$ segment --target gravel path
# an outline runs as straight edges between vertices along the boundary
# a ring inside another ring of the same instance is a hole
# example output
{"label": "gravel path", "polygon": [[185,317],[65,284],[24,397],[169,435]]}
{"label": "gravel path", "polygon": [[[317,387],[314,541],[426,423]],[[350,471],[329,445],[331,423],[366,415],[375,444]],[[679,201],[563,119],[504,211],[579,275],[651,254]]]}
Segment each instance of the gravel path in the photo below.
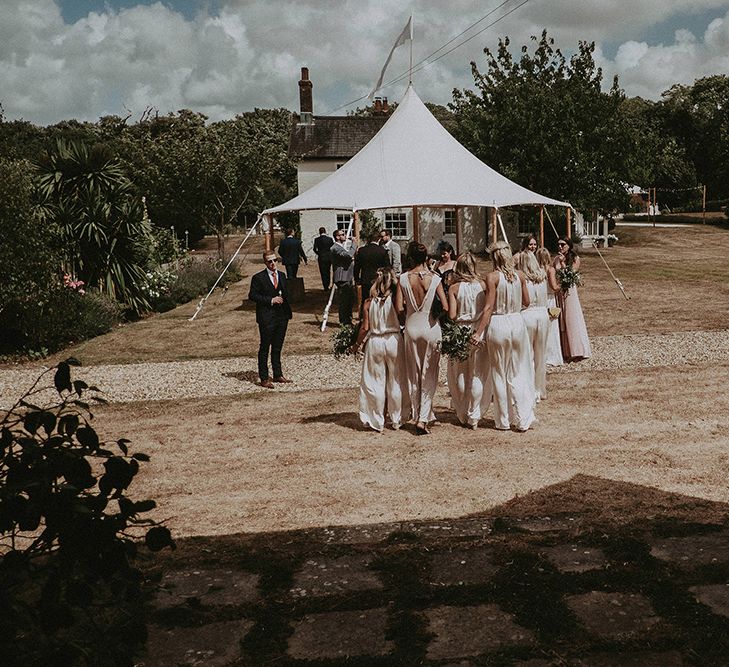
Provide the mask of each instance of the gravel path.
{"label": "gravel path", "polygon": [[[105,365],[74,369],[73,376],[99,388],[109,402],[128,402],[142,400],[167,400],[219,396],[268,391],[257,386],[256,360],[252,358],[238,358],[117,365]],[[644,335],[627,335],[596,337],[592,339],[593,357],[580,363],[549,369],[553,373],[562,373],[707,363],[711,361],[729,361],[729,330]],[[293,356],[284,354],[284,372],[295,382],[290,385],[278,385],[274,391],[294,392],[303,390],[347,388],[358,386],[361,364],[348,360],[336,362],[328,355]],[[0,407],[9,407],[36,380],[40,370],[34,369],[0,370]],[[46,392],[34,398],[38,404],[53,400],[55,392]],[[441,378],[445,375],[445,364],[441,364]],[[52,377],[49,373],[47,384],[52,384]]]}

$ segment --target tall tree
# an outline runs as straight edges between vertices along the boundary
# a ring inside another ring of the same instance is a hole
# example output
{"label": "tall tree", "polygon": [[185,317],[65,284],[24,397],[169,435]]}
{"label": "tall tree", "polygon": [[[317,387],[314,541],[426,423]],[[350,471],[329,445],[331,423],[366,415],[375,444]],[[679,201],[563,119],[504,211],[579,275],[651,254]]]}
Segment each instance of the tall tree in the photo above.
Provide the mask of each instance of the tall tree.
{"label": "tall tree", "polygon": [[609,91],[602,92],[602,71],[594,63],[594,43],[579,42],[577,52],[568,60],[544,31],[539,38],[533,36],[534,50],[524,45],[518,60],[511,55],[509,38],[501,39],[496,53],[484,48],[486,67],[482,72],[475,62],[471,63],[476,90],[454,90],[452,108],[456,117],[454,132],[458,139],[480,158],[511,179],[542,194],[569,201],[578,208],[608,211],[625,203],[627,199],[624,183],[629,162],[627,152],[635,142],[630,126],[624,122],[620,109],[624,96],[615,78]]}

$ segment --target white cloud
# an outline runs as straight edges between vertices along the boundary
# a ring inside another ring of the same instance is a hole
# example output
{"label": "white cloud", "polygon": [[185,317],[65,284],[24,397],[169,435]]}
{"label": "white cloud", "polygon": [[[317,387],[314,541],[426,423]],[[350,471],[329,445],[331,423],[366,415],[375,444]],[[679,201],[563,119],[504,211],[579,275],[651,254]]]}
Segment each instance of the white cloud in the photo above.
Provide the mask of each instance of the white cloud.
{"label": "white cloud", "polygon": [[[161,113],[184,108],[202,111],[215,120],[257,107],[283,106],[297,109],[299,66],[309,66],[314,84],[315,113],[325,113],[368,92],[412,7],[415,17],[414,61],[419,61],[498,4],[475,3],[470,0],[414,0],[409,6],[394,0],[229,0],[215,17],[202,12],[190,20],[161,2],[115,11],[112,0],[104,12],[94,12],[70,26],[63,22],[57,0],[4,0],[0,9],[0,98],[7,116],[45,124],[68,118],[95,120],[104,114],[124,114],[127,107],[136,119],[148,105],[158,108]],[[645,0],[626,9],[624,0],[555,0],[529,3],[449,55],[413,75],[415,84],[422,98],[446,104],[454,87],[472,87],[470,59],[483,64],[483,47],[495,48],[499,36],[509,35],[516,49],[545,27],[566,53],[575,48],[578,39],[597,40],[596,58],[604,68],[608,83],[616,72],[626,92],[655,98],[674,82],[691,83],[697,76],[728,71],[729,16],[712,21],[699,36],[680,30],[660,44],[648,44],[643,38],[644,29],[677,13],[691,13],[726,5],[724,0]],[[407,70],[408,48],[403,46],[396,52],[385,81]],[[405,82],[383,88],[382,94],[396,100],[403,92]],[[600,43],[620,44],[613,59],[605,58]],[[505,12],[500,9],[467,34],[485,27]]]}

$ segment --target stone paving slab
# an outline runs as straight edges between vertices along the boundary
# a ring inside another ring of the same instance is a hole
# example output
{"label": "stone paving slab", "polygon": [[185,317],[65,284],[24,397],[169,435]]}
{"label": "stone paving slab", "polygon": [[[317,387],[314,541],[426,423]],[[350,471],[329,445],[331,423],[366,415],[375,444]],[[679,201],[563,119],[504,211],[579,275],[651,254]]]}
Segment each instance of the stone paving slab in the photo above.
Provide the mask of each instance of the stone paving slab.
{"label": "stone paving slab", "polygon": [[611,593],[599,591],[592,591],[588,593],[567,597],[566,603],[590,633],[602,639],[611,640],[625,640],[642,638],[662,620],[656,615],[648,599],[637,593]]}
{"label": "stone paving slab", "polygon": [[707,606],[716,614],[729,618],[729,583],[723,584],[700,585],[689,588],[690,592],[694,595],[697,601]]}
{"label": "stone paving slab", "polygon": [[720,532],[705,534],[678,537],[660,538],[652,538],[647,541],[651,547],[651,555],[661,560],[680,565],[692,567],[696,565],[705,565],[719,563],[729,563],[729,531],[725,530]]}
{"label": "stone paving slab", "polygon": [[143,660],[135,663],[135,667],[191,667],[195,666],[214,667],[224,667],[241,658],[241,642],[254,624],[246,618],[233,621],[211,623],[201,627],[186,627],[164,628],[153,625],[149,627],[148,651]]}
{"label": "stone paving slab", "polygon": [[385,656],[394,649],[394,643],[385,637],[387,622],[387,610],[383,608],[365,610],[332,612],[307,615],[293,623],[293,633],[289,639],[287,653],[290,657],[306,660],[317,660],[363,656]]}
{"label": "stone paving slab", "polygon": [[550,547],[544,547],[540,550],[553,565],[560,571],[566,573],[580,573],[605,568],[609,561],[600,549],[577,544],[563,544]]}
{"label": "stone paving slab", "polygon": [[251,604],[258,602],[260,598],[258,587],[260,577],[255,574],[229,569],[197,569],[193,570],[171,571],[163,576],[156,598],[156,606],[162,610],[185,603],[189,598],[196,598],[204,605],[228,605]]}
{"label": "stone paving slab", "polygon": [[376,572],[368,569],[372,559],[368,556],[356,555],[330,559],[324,558],[308,559],[297,573],[290,593],[296,598],[338,595],[348,593],[382,589],[382,584]]}
{"label": "stone paving slab", "polygon": [[532,645],[535,640],[532,632],[516,623],[512,616],[493,604],[461,607],[449,606],[441,606],[429,609],[424,612],[428,622],[428,631],[434,635],[428,647],[427,658],[431,660],[441,660],[477,656],[503,647],[524,646]]}
{"label": "stone paving slab", "polygon": [[468,549],[461,549],[455,548],[451,550],[434,554],[429,557],[430,575],[428,579],[430,584],[436,586],[456,586],[481,585],[489,582],[498,569],[493,560],[494,554],[493,549],[489,547],[476,547]]}

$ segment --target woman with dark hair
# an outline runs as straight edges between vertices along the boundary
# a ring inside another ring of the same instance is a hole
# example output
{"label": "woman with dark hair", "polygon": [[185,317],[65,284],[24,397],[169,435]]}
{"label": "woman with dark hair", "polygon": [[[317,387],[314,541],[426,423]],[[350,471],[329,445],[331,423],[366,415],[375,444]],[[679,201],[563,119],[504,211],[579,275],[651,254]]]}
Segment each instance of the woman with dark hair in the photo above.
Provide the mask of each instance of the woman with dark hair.
{"label": "woman with dark hair", "polygon": [[[547,305],[548,311],[557,307],[557,295],[560,291],[560,287],[556,277],[556,271],[552,263],[552,259],[549,251],[545,248],[539,248],[536,253],[536,257],[540,265],[545,271],[547,278]],[[558,318],[553,319],[551,314],[550,319],[545,361],[547,365],[556,366],[560,366],[564,364],[561,349]]]}
{"label": "woman with dark hair", "polygon": [[439,258],[436,262],[433,269],[441,278],[446,293],[452,281],[452,275],[455,268],[455,251],[452,245],[445,241],[441,241],[438,245],[436,252]]}
{"label": "woman with dark hair", "polygon": [[437,386],[440,355],[438,345],[441,339],[441,329],[438,321],[433,318],[431,310],[434,299],[438,298],[444,310],[448,310],[448,304],[440,277],[427,268],[428,253],[425,246],[413,241],[407,248],[408,265],[413,268],[400,275],[400,288],[396,293],[396,306],[398,313],[405,316],[404,346],[405,350],[405,362],[412,417],[416,424],[416,431],[419,435],[429,433],[428,424],[435,420],[432,403]]}
{"label": "woman with dark hair", "polygon": [[515,254],[513,258],[516,266],[518,266],[520,257],[523,253],[527,252],[536,253],[539,244],[536,238],[533,234],[529,234],[522,238],[520,250]]}
{"label": "woman with dark hair", "polygon": [[[566,290],[561,289],[557,295],[561,313],[559,317],[560,338],[564,362],[576,362],[591,356],[591,347],[581,306],[576,285]],[[578,272],[580,268],[581,261],[574,249],[573,241],[569,238],[563,237],[558,240],[558,254],[554,261],[554,267],[558,273],[560,269],[570,268]]]}
{"label": "woman with dark hair", "polygon": [[527,331],[520,311],[530,305],[529,296],[524,275],[515,269],[511,249],[506,241],[498,241],[489,246],[494,270],[486,276],[487,298],[482,317],[471,339],[472,344],[480,344],[485,331],[492,379],[495,428],[508,431],[511,425],[518,431],[526,431],[534,421],[534,374]]}
{"label": "woman with dark hair", "polygon": [[362,423],[379,432],[384,431],[386,410],[394,430],[399,430],[402,420],[403,402],[407,406],[407,397],[402,396],[406,385],[403,357],[403,341],[400,332],[400,325],[395,305],[395,294],[399,291],[394,272],[390,267],[377,269],[375,279],[368,299],[364,302],[362,323],[357,341],[353,347],[355,353],[366,340],[362,370],[359,399],[359,415]]}

